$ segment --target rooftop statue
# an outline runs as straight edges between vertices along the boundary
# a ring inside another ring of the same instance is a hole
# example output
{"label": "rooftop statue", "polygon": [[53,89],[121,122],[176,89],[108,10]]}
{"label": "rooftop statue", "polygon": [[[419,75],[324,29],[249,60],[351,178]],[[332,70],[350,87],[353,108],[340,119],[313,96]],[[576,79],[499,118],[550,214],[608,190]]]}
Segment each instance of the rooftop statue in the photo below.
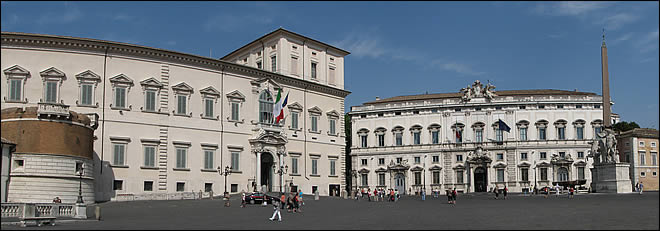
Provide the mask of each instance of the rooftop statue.
{"label": "rooftop statue", "polygon": [[472,85],[468,85],[466,88],[462,88],[459,92],[463,93],[462,99],[467,102],[468,101],[469,101],[473,98],[480,97],[484,97],[490,100],[491,100],[496,96],[498,96],[491,90],[495,89],[495,86],[489,83],[484,87],[482,83],[478,80],[476,80]]}

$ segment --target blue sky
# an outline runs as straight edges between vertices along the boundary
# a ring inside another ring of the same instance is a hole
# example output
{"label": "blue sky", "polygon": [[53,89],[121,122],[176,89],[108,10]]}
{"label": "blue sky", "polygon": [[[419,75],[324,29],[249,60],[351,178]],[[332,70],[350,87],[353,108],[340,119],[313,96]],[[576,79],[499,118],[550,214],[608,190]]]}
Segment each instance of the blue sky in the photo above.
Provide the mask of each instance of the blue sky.
{"label": "blue sky", "polygon": [[280,27],[339,47],[352,53],[345,59],[345,88],[353,93],[346,98],[347,109],[379,97],[384,98],[402,95],[454,92],[478,79],[484,82],[489,80],[500,90],[529,89],[554,89],[586,91],[601,94],[600,48],[602,28],[606,28],[612,100],[616,103],[612,109],[626,121],[635,121],[643,127],[658,128],[659,69],[658,60],[658,2],[157,2],[1,2],[1,31],[24,32],[72,36],[124,42],[206,56],[221,57],[249,42]]}

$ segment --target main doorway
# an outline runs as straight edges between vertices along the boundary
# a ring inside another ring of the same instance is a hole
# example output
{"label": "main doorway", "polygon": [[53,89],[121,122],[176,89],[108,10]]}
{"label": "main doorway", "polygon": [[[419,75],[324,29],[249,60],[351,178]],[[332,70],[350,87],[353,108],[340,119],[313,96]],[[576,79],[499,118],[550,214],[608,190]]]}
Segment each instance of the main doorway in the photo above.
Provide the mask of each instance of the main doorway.
{"label": "main doorway", "polygon": [[482,167],[477,167],[474,171],[474,178],[475,192],[486,192],[487,190],[487,174],[484,168]]}
{"label": "main doorway", "polygon": [[273,166],[272,168],[274,161],[273,156],[269,153],[266,152],[261,154],[261,166],[260,173],[261,178],[260,187],[265,184],[267,188],[267,191],[272,192],[273,182]]}
{"label": "main doorway", "polygon": [[399,173],[394,176],[395,183],[395,189],[398,190],[399,194],[405,194],[406,190],[405,189],[405,178],[404,174],[400,173]]}

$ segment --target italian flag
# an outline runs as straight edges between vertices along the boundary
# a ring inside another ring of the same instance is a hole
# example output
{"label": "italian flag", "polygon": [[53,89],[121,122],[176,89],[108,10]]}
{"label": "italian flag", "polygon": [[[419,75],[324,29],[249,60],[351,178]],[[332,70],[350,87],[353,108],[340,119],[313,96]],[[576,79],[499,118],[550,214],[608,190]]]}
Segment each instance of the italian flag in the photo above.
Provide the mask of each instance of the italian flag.
{"label": "italian flag", "polygon": [[276,125],[280,120],[284,118],[284,114],[283,110],[286,105],[287,105],[288,97],[288,92],[286,96],[282,101],[281,96],[281,89],[278,89],[278,92],[275,104],[273,108],[273,114]]}

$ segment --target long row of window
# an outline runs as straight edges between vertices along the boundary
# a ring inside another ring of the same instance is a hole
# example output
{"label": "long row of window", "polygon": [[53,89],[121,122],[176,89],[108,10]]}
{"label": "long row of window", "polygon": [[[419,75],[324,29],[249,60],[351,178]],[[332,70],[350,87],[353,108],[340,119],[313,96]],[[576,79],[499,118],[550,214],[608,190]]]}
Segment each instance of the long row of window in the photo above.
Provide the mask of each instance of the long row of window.
{"label": "long row of window", "polygon": [[[473,133],[474,137],[473,142],[479,143],[484,142],[484,130],[485,124],[480,121],[472,125]],[[461,123],[456,123],[451,126],[452,131],[452,135],[457,144],[463,142],[465,125]],[[523,141],[528,140],[528,132],[529,122],[522,120],[515,124],[519,135],[518,140]],[[548,122],[543,119],[535,123],[537,131],[537,140],[547,140],[547,134]],[[585,124],[585,120],[577,120],[573,122],[574,130],[574,139],[581,140],[585,139],[584,132]],[[432,124],[428,129],[430,136],[430,144],[440,144],[440,125],[436,124]],[[403,146],[403,134],[405,129],[401,126],[396,126],[391,131],[394,138],[393,142],[393,146]],[[559,140],[566,140],[566,120],[559,120],[554,123],[556,131],[556,138]],[[415,125],[410,128],[412,145],[418,145],[422,144],[421,139],[422,126]],[[376,137],[377,147],[385,147],[385,136],[387,132],[387,128],[380,127],[374,130]],[[364,148],[368,147],[368,135],[370,131],[365,128],[361,128],[357,133],[360,138],[360,147]],[[498,123],[493,123],[493,131],[496,139],[491,141],[502,142],[504,139],[504,131],[499,129]],[[594,120],[591,124],[594,130],[594,135],[602,131],[602,120]]]}
{"label": "long row of window", "polygon": [[[407,115],[419,115],[421,111],[422,114],[427,113],[435,113],[452,112],[450,111],[459,112],[463,111],[468,112],[472,111],[493,110],[511,110],[516,109],[516,107],[511,105],[512,106],[495,106],[477,107],[473,107],[469,106],[465,108],[444,108],[446,109],[438,108],[426,109],[418,110],[420,109],[415,110],[395,111],[386,113],[384,112],[379,112],[366,114],[360,114],[358,118],[377,117],[383,117]],[[570,105],[570,108],[580,109],[584,108],[583,105],[591,106],[592,104],[576,104],[575,105],[569,104],[547,104],[557,109],[568,109]],[[549,109],[543,104],[536,105],[536,109]],[[522,110],[529,108],[525,105],[521,105],[517,108]],[[601,104],[594,104],[592,108],[599,109]]]}

